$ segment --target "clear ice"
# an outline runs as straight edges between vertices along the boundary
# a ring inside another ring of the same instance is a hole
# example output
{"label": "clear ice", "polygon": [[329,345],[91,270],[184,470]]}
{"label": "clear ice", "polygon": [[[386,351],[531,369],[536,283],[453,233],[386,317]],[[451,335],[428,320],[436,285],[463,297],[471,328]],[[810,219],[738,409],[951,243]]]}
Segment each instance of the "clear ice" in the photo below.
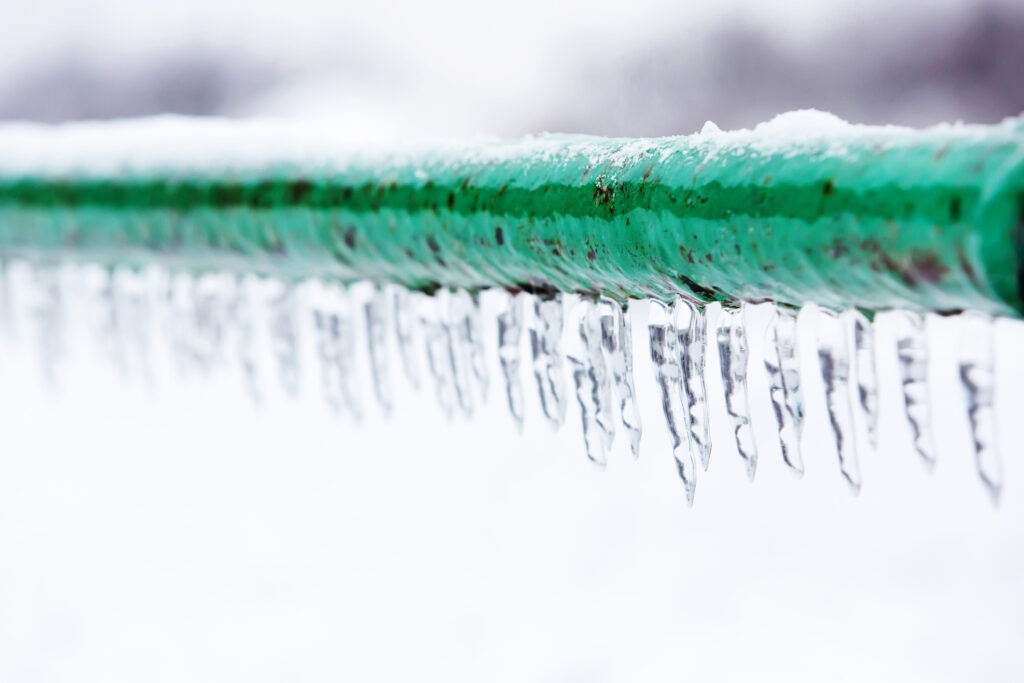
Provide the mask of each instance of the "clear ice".
{"label": "clear ice", "polygon": [[355,352],[356,327],[349,303],[342,294],[329,290],[327,303],[313,310],[314,325],[317,337],[317,348],[321,369],[321,379],[324,396],[329,406],[336,412],[346,409],[355,420],[360,420],[363,414],[362,403],[356,379]]}
{"label": "clear ice", "polygon": [[981,313],[968,312],[960,315],[959,320],[961,332],[958,359],[959,378],[964,391],[977,471],[994,502],[998,502],[1002,485],[1002,468],[998,448],[996,419],[994,405],[994,323],[990,317]]}
{"label": "clear ice", "polygon": [[931,414],[928,383],[928,354],[925,319],[922,313],[907,311],[898,311],[896,315],[896,344],[902,390],[907,419],[910,427],[914,448],[929,467],[934,466],[935,458],[934,445],[931,432]]}
{"label": "clear ice", "polygon": [[[37,267],[0,263],[0,315],[11,328],[27,316],[45,376],[52,381],[65,355],[65,327],[76,325],[81,300],[103,355],[119,373],[142,372],[148,381],[151,326],[162,324],[173,365],[186,374],[206,375],[226,368],[240,376],[248,394],[259,402],[265,362],[273,362],[286,394],[299,392],[300,362],[312,351],[325,400],[335,411],[361,418],[363,373],[385,415],[395,406],[393,346],[413,387],[419,385],[425,348],[427,375],[444,415],[471,414],[488,390],[488,346],[476,294],[442,288],[432,295],[363,283],[352,288],[312,281],[299,284],[226,273],[197,275],[152,268],[143,271],[50,265]],[[566,420],[568,392],[563,364],[567,364],[579,409],[586,454],[595,464],[605,465],[617,429],[626,436],[635,459],[643,432],[634,377],[630,320],[626,307],[619,300],[572,295],[544,298],[499,289],[482,295],[485,303],[496,300],[497,356],[509,412],[520,430],[525,418],[522,347],[524,330],[528,332],[532,369],[546,421],[557,428]],[[698,464],[707,469],[711,443],[705,360],[709,340],[706,308],[686,298],[671,304],[650,300],[648,328],[652,367],[676,465],[689,504],[694,497]],[[879,403],[874,324],[859,311],[818,311],[816,358],[823,382],[827,421],[835,440],[841,473],[854,493],[861,487],[860,457],[877,446]],[[961,338],[956,360],[977,471],[993,501],[998,501],[1003,483],[995,408],[994,319],[970,311],[959,316]],[[786,466],[802,475],[801,433],[804,419],[796,311],[773,305],[765,334],[764,364],[777,436]],[[757,448],[751,422],[748,385],[747,308],[722,309],[715,336],[725,396],[726,419],[750,478],[756,473]],[[894,310],[893,315],[901,394],[916,450],[927,463],[935,462],[924,315]],[[364,324],[368,357],[357,359]],[[579,301],[566,321],[566,301]],[[154,357],[154,368],[162,367],[163,354]]]}
{"label": "clear ice", "polygon": [[51,385],[57,381],[57,367],[64,355],[64,327],[65,321],[64,300],[61,284],[61,270],[55,266],[34,269],[33,275],[36,296],[32,312],[37,329],[37,339],[40,363],[44,377]]}
{"label": "clear ice", "polygon": [[236,340],[235,353],[246,391],[252,401],[258,404],[261,400],[260,377],[256,345],[256,334],[251,293],[249,283],[245,278],[239,277],[234,290],[234,296],[230,299],[227,310],[229,323],[236,332]]}
{"label": "clear ice", "polygon": [[859,311],[853,309],[845,312],[843,316],[847,321],[853,341],[853,352],[851,373],[855,379],[857,390],[857,409],[855,413],[855,420],[859,420],[871,448],[877,449],[878,398],[877,391],[877,376],[874,346],[874,331],[872,323]]}
{"label": "clear ice", "polygon": [[295,286],[289,283],[275,283],[280,291],[271,295],[268,302],[271,349],[277,364],[279,378],[282,388],[289,394],[295,397],[298,393],[300,380],[298,337],[298,300]]}
{"label": "clear ice", "polygon": [[371,373],[373,382],[374,393],[378,403],[385,414],[390,414],[392,407],[392,396],[388,363],[389,353],[387,337],[387,296],[381,289],[375,288],[370,297],[364,304],[364,315],[367,333],[367,339]]}
{"label": "clear ice", "polygon": [[797,315],[791,310],[773,306],[772,316],[766,330],[765,363],[768,379],[770,399],[777,426],[783,460],[792,471],[802,476],[804,468],[800,447],[803,415],[802,397],[800,387],[800,371],[797,341]]}
{"label": "clear ice", "polygon": [[415,349],[414,329],[417,322],[417,317],[413,308],[412,299],[414,295],[404,288],[399,286],[392,286],[388,288],[391,293],[397,346],[401,360],[404,374],[414,389],[419,389],[421,380],[420,368]]}
{"label": "clear ice", "polygon": [[417,301],[418,317],[423,336],[429,371],[434,383],[436,400],[446,417],[451,418],[454,412],[456,397],[454,370],[452,362],[451,345],[449,330],[442,320],[439,298],[420,294],[413,294]]}
{"label": "clear ice", "polygon": [[678,334],[674,327],[669,309],[661,301],[651,300],[648,324],[651,358],[655,379],[659,389],[663,414],[668,428],[672,450],[678,473],[684,485],[687,503],[692,506],[696,484],[696,468],[693,451],[690,446],[687,434],[688,419],[681,398],[682,373],[679,362],[678,343]]}
{"label": "clear ice", "polygon": [[551,298],[534,297],[533,313],[529,333],[534,372],[543,411],[553,428],[557,429],[565,422],[566,410],[565,381],[562,366],[562,356],[560,344],[564,322],[564,308],[561,294]]}
{"label": "clear ice", "polygon": [[603,466],[607,464],[607,455],[614,433],[614,425],[611,410],[611,387],[605,363],[601,338],[600,321],[595,303],[584,299],[578,305],[575,312],[578,318],[576,333],[569,336],[566,355],[570,368],[580,409],[583,434],[587,457],[596,464]]}
{"label": "clear ice", "polygon": [[717,341],[726,406],[734,434],[738,453],[746,464],[746,472],[749,479],[753,480],[757,465],[757,455],[756,444],[750,420],[748,401],[747,373],[748,353],[744,320],[745,308],[735,309],[722,308],[718,324]]}
{"label": "clear ice", "polygon": [[678,350],[682,375],[681,387],[686,408],[690,442],[697,451],[703,470],[707,470],[710,459],[710,427],[705,377],[705,357],[707,342],[707,320],[704,307],[699,308],[693,303],[685,299],[679,299],[673,306],[673,321],[678,337]]}
{"label": "clear ice", "polygon": [[642,428],[639,410],[636,399],[633,377],[633,360],[632,337],[629,319],[620,304],[608,298],[601,298],[597,305],[600,318],[601,341],[611,373],[615,394],[619,402],[620,418],[629,440],[631,452],[634,458],[638,457]]}
{"label": "clear ice", "polygon": [[522,431],[524,420],[524,399],[520,371],[520,343],[523,326],[523,313],[522,296],[503,292],[504,300],[502,310],[497,314],[498,353],[505,384],[508,406],[518,430]]}
{"label": "clear ice", "polygon": [[818,321],[818,354],[829,420],[835,440],[841,473],[854,494],[859,492],[861,485],[861,475],[856,447],[851,399],[850,372],[850,346],[846,327],[841,318],[831,311],[819,310]]}
{"label": "clear ice", "polygon": [[452,368],[457,401],[464,414],[468,417],[472,415],[474,408],[474,399],[471,372],[472,339],[470,318],[472,302],[468,294],[462,290],[450,291],[441,289],[436,296],[441,300],[442,323],[448,343],[448,351]]}

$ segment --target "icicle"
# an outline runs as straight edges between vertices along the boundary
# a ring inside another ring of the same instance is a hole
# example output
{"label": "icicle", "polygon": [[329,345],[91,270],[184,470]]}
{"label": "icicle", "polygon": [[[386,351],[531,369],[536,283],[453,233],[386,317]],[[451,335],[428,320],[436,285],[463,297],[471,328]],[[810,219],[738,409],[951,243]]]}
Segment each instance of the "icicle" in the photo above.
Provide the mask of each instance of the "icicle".
{"label": "icicle", "polygon": [[454,371],[451,359],[449,335],[442,321],[437,298],[416,293],[418,315],[424,339],[429,370],[434,382],[436,396],[438,403],[446,417],[451,418],[453,413],[456,401]]}
{"label": "icicle", "polygon": [[595,386],[596,418],[597,425],[600,431],[605,450],[609,450],[613,443],[615,432],[615,421],[611,377],[605,355],[602,336],[601,313],[596,304],[588,301],[584,308],[579,330],[587,349],[588,368],[592,375]]}
{"label": "icicle", "polygon": [[506,388],[506,392],[509,409],[518,429],[522,430],[524,419],[524,399],[520,373],[520,342],[523,325],[522,297],[506,293],[504,307],[497,316],[498,338],[498,353]]}
{"label": "icicle", "polygon": [[578,321],[576,333],[569,335],[566,355],[574,382],[577,398],[580,408],[582,427],[587,457],[595,463],[603,467],[607,464],[607,451],[611,444],[611,436],[608,432],[608,424],[611,420],[610,413],[610,385],[605,367],[600,338],[599,322],[594,304],[586,299],[577,305]]}
{"label": "icicle", "polygon": [[3,259],[0,262],[0,329],[9,336],[15,335],[14,316],[13,285],[9,260]]}
{"label": "icicle", "polygon": [[221,360],[222,355],[226,306],[223,297],[225,285],[218,276],[207,275],[192,279],[192,300],[191,322],[189,326],[190,352],[193,363],[203,375],[208,375]]}
{"label": "icicle", "polygon": [[292,284],[281,284],[279,293],[268,301],[269,315],[269,334],[272,353],[276,361],[281,385],[287,394],[295,397],[298,393],[300,380],[297,312],[298,306],[297,292]]}
{"label": "icicle", "polygon": [[972,312],[960,315],[960,337],[958,366],[960,379],[965,395],[977,470],[994,503],[999,501],[1002,483],[1002,468],[998,448],[996,417],[994,406],[994,327],[992,319],[985,314]]}
{"label": "icicle", "polygon": [[797,315],[789,310],[773,306],[773,314],[766,331],[765,362],[769,383],[770,397],[777,425],[783,459],[786,465],[797,474],[802,476],[804,468],[800,447],[803,412],[800,388],[800,371],[797,344]]}
{"label": "icicle", "polygon": [[317,347],[321,368],[322,388],[326,402],[336,412],[346,409],[358,422],[362,417],[362,404],[356,380],[355,355],[355,326],[346,293],[329,291],[324,307],[316,307],[313,312],[314,325],[317,335]]}
{"label": "icicle", "polygon": [[929,467],[934,466],[935,456],[930,424],[931,420],[928,384],[928,353],[924,315],[909,311],[899,311],[897,315],[897,354],[906,413],[911,431],[914,448]]}
{"label": "icicle", "polygon": [[703,308],[699,309],[690,300],[678,299],[673,307],[673,320],[678,336],[678,346],[682,375],[681,387],[686,408],[690,442],[697,451],[703,469],[707,470],[710,458],[710,428],[705,380],[705,353],[707,341],[707,319]]}
{"label": "icicle", "polygon": [[414,389],[419,389],[421,380],[419,363],[415,352],[414,333],[414,328],[416,317],[410,302],[411,295],[405,288],[398,286],[393,286],[389,288],[392,294],[392,298],[397,344],[402,363],[404,374]]}
{"label": "icicle", "polygon": [[659,301],[651,299],[648,325],[651,357],[656,382],[659,388],[662,407],[669,433],[673,454],[679,475],[683,483],[688,504],[692,505],[696,483],[696,467],[693,453],[688,441],[686,412],[681,400],[681,388],[682,376],[677,345],[678,334],[671,322],[669,309]]}
{"label": "icicle", "polygon": [[482,400],[486,401],[489,387],[489,375],[486,358],[479,304],[476,298],[462,292],[467,300],[465,307],[466,311],[465,320],[468,336],[471,366],[479,387]]}
{"label": "icicle", "polygon": [[148,381],[152,378],[149,360],[149,318],[149,305],[145,280],[138,274],[125,270],[115,270],[111,276],[111,291],[113,297],[118,338],[118,343],[124,358],[125,366],[129,368],[133,365]]}
{"label": "icicle", "polygon": [[843,316],[851,330],[853,341],[853,352],[851,373],[855,380],[857,389],[855,418],[862,421],[864,432],[872,449],[877,449],[878,398],[877,391],[877,376],[874,349],[874,332],[872,324],[862,313],[854,309],[845,312]]}
{"label": "icicle", "polygon": [[364,308],[370,364],[374,390],[377,401],[386,415],[390,414],[392,406],[392,397],[390,379],[388,367],[387,320],[387,298],[383,291],[375,288],[369,300],[365,303]]}
{"label": "icicle", "polygon": [[471,362],[470,358],[472,341],[470,332],[469,313],[472,303],[468,294],[462,290],[452,292],[442,289],[435,296],[439,298],[442,314],[442,322],[448,342],[448,350],[452,367],[457,400],[460,407],[467,417],[472,415],[474,407],[473,393],[471,383]]}
{"label": "icicle", "polygon": [[100,309],[100,319],[96,328],[96,336],[104,359],[123,377],[127,375],[127,363],[124,345],[123,326],[118,298],[115,291],[114,278],[113,273],[104,270],[100,275],[101,281],[96,295]]}
{"label": "icicle", "polygon": [[642,428],[639,410],[636,400],[633,376],[633,357],[632,338],[629,318],[619,303],[607,298],[602,298],[597,305],[600,318],[601,339],[611,372],[614,389],[619,402],[621,422],[629,438],[631,452],[634,458],[638,457]]}
{"label": "icicle", "polygon": [[749,414],[747,384],[747,368],[748,354],[744,321],[745,307],[738,309],[721,309],[717,334],[717,340],[727,411],[731,419],[738,452],[745,462],[747,475],[753,481],[757,464],[757,450]]}
{"label": "icicle", "polygon": [[562,369],[562,356],[560,348],[560,341],[564,320],[563,304],[561,294],[551,299],[534,298],[533,314],[529,332],[534,371],[543,410],[551,425],[557,430],[564,422],[566,411],[565,381]]}
{"label": "icicle", "polygon": [[163,306],[166,311],[166,333],[178,373],[182,376],[192,370],[190,350],[188,346],[191,304],[189,298],[192,293],[191,276],[186,274],[165,273],[162,280]]}
{"label": "icicle", "polygon": [[819,358],[830,424],[835,438],[841,473],[854,493],[858,493],[861,485],[861,476],[855,441],[850,389],[850,350],[845,327],[839,317],[829,311],[821,310],[818,319]]}
{"label": "icicle", "polygon": [[60,269],[56,266],[35,268],[33,273],[37,299],[33,312],[38,332],[38,345],[40,364],[45,380],[53,385],[56,381],[57,367],[64,355],[64,329],[65,319],[63,295],[60,278]]}
{"label": "icicle", "polygon": [[261,395],[257,355],[255,345],[256,334],[253,316],[253,308],[248,283],[242,276],[237,276],[233,299],[229,301],[227,312],[230,323],[237,335],[235,349],[237,360],[242,376],[246,392],[252,401],[258,404],[261,400]]}

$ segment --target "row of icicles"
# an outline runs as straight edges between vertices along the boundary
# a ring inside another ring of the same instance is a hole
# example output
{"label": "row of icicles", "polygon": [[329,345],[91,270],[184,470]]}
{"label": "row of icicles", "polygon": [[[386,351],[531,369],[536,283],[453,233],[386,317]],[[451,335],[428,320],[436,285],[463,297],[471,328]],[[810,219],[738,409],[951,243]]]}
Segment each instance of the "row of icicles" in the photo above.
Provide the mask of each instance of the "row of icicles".
{"label": "row of icicles", "polygon": [[[457,410],[472,414],[475,393],[486,394],[489,379],[478,299],[464,290],[441,289],[431,296],[392,285],[374,288],[358,310],[343,287],[313,282],[310,300],[322,390],[329,406],[359,419],[363,412],[356,370],[359,315],[365,331],[375,398],[387,414],[393,405],[387,339],[395,340],[405,376],[415,388],[422,384],[420,343],[438,404],[449,417]],[[532,369],[544,416],[556,429],[565,422],[568,400],[565,365],[579,403],[586,457],[603,467],[619,424],[636,458],[642,430],[633,379],[633,349],[628,309],[610,298],[580,299],[568,314],[564,296],[547,298],[489,289],[500,301],[497,323],[498,355],[509,411],[520,429],[525,416],[520,351],[523,333],[527,334]],[[748,400],[748,349],[744,307],[722,308],[713,340],[709,335],[705,306],[679,297],[671,306],[651,299],[648,326],[651,361],[675,461],[689,504],[694,497],[698,464],[706,470],[711,452],[705,357],[708,345],[716,343],[727,416],[749,478],[753,478],[758,459]],[[168,334],[179,365],[208,370],[222,355],[228,328],[234,330],[234,352],[251,395],[258,396],[254,306],[243,278],[231,275],[193,276],[164,274],[156,280],[122,269],[109,273],[102,273],[97,289],[106,312],[105,333],[118,363],[122,363],[126,338],[145,348],[145,314],[154,288],[168,312]],[[835,437],[841,474],[855,493],[861,485],[855,434],[866,434],[872,448],[877,447],[878,400],[873,324],[856,309],[838,313],[822,310],[817,333],[817,353],[831,431]],[[994,501],[999,497],[1002,469],[996,452],[992,318],[969,312],[960,316],[971,344],[958,358],[959,379],[964,391],[977,470]],[[765,365],[773,415],[785,465],[802,475],[800,438],[803,416],[796,310],[775,306],[766,333]],[[899,310],[896,349],[903,401],[916,452],[929,464],[934,462],[927,371],[929,362],[923,314]],[[268,337],[282,386],[290,395],[298,392],[299,371],[297,286],[264,280],[271,287],[266,299]],[[32,269],[40,351],[50,372],[61,351],[60,324],[63,297],[59,267]],[[11,296],[8,276],[2,295]]]}

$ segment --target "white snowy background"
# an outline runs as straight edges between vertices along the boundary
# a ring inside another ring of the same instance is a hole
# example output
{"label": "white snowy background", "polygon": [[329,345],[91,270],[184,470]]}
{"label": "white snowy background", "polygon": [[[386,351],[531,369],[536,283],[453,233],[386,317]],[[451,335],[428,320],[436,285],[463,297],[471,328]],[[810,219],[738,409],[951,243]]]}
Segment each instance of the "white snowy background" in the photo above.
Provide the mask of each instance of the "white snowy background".
{"label": "white snowy background", "polygon": [[[803,444],[807,473],[800,481],[786,471],[769,433],[771,422],[762,367],[763,311],[752,315],[751,393],[762,456],[755,482],[749,484],[725,426],[720,383],[709,373],[714,445],[709,472],[699,474],[695,506],[688,510],[672,462],[647,355],[644,303],[633,310],[637,381],[645,432],[639,462],[631,461],[620,433],[606,472],[584,458],[574,400],[564,430],[554,435],[543,421],[527,367],[527,426],[519,436],[505,410],[494,352],[493,311],[485,311],[491,364],[491,398],[469,419],[445,420],[426,389],[414,393],[391,364],[398,398],[391,420],[375,409],[363,365],[366,416],[361,425],[332,415],[321,399],[309,319],[303,332],[303,393],[296,401],[281,394],[268,355],[261,366],[264,401],[254,408],[230,359],[208,379],[177,375],[158,320],[151,323],[151,378],[136,370],[123,380],[96,356],[94,298],[68,274],[67,350],[53,388],[39,376],[37,327],[23,296],[0,366],[0,680],[7,681],[620,681],[735,680],[1018,681],[1024,660],[1024,462],[1022,329],[1009,323],[999,325],[997,396],[1006,482],[1001,505],[994,509],[974,472],[955,367],[956,325],[931,320],[932,374],[938,465],[930,475],[913,453],[901,412],[891,337],[880,322],[881,449],[863,456],[864,491],[852,497],[841,479],[827,428],[812,345],[813,314],[801,318],[808,419]],[[173,111],[327,119],[358,142],[517,134],[544,129],[626,134],[686,133],[710,117],[726,126],[751,125],[784,109],[816,105],[855,120],[922,124],[947,119],[993,121],[1024,108],[1003,79],[1021,57],[985,52],[1019,27],[1012,3],[924,2],[723,2],[713,4],[539,2],[493,5],[470,3],[173,2],[4,2],[0,41],[0,117],[11,119],[101,118]],[[738,75],[759,73],[752,55],[785,55],[782,65],[804,64],[805,91],[753,92]],[[768,52],[715,52],[737,26],[755,35]],[[896,70],[910,78],[893,96],[868,76]],[[967,62],[958,80],[914,62],[924,52],[926,64]],[[944,38],[981,25],[975,37],[943,53]]]}

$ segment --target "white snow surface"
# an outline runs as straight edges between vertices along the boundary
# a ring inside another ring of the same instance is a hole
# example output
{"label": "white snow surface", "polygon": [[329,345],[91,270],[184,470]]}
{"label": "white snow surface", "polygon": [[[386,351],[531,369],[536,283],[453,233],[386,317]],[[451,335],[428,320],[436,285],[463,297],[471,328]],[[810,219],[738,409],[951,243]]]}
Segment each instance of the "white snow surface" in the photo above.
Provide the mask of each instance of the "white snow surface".
{"label": "white snow surface", "polygon": [[57,174],[106,175],[153,170],[203,173],[231,169],[250,170],[285,165],[307,168],[329,168],[360,160],[371,163],[378,158],[398,163],[424,158],[478,159],[485,161],[519,158],[542,162],[555,156],[586,155],[596,163],[624,165],[659,149],[663,156],[680,146],[699,146],[710,154],[738,147],[765,154],[783,152],[813,142],[825,144],[827,154],[842,155],[850,141],[867,139],[890,140],[918,135],[942,138],[998,135],[1022,137],[1020,119],[1011,118],[995,126],[945,124],[916,131],[904,127],[851,124],[831,114],[814,110],[801,110],[782,114],[751,129],[723,131],[710,122],[699,132],[689,136],[627,139],[557,134],[545,134],[509,141],[486,137],[467,140],[411,137],[399,144],[372,143],[347,135],[344,128],[323,122],[166,116],[105,122],[79,122],[53,125],[22,123],[0,125],[0,175]]}

